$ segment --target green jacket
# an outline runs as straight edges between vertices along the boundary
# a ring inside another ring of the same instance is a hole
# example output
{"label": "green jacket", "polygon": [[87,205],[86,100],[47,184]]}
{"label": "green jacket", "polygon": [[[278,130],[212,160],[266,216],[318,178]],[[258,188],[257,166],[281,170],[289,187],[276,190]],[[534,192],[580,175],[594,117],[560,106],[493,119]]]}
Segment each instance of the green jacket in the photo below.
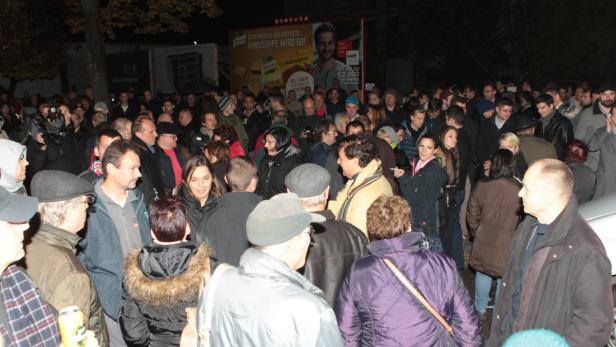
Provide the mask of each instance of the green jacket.
{"label": "green jacket", "polygon": [[102,308],[93,282],[76,255],[76,245],[81,238],[76,235],[44,223],[33,237],[32,242],[25,247],[26,251],[25,263],[27,273],[37,285],[41,293],[48,303],[54,307],[58,312],[68,306],[78,306],[83,313],[86,328],[95,332],[100,346],[108,345],[107,331]]}
{"label": "green jacket", "polygon": [[242,120],[235,114],[233,114],[227,117],[219,114],[217,120],[219,124],[226,124],[232,126],[237,133],[238,139],[243,148],[247,153],[249,139],[243,124]]}

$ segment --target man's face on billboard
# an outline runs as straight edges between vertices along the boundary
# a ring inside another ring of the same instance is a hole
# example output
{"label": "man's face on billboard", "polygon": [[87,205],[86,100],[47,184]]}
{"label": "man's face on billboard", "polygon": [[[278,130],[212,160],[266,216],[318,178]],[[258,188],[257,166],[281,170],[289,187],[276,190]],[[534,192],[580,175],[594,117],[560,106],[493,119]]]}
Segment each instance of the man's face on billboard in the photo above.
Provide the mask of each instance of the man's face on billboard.
{"label": "man's face on billboard", "polygon": [[320,60],[325,61],[332,59],[335,51],[335,42],[334,33],[330,31],[324,31],[319,34],[317,44],[317,48]]}

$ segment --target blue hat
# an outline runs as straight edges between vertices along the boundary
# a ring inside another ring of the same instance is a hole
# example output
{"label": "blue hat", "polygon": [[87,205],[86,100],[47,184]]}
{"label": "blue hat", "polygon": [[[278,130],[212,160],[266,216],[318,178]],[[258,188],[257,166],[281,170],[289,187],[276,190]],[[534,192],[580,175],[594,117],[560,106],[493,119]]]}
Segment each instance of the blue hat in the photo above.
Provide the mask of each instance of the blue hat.
{"label": "blue hat", "polygon": [[482,114],[486,112],[495,108],[495,104],[492,102],[488,100],[481,98],[477,100],[477,103],[476,108],[479,114]]}
{"label": "blue hat", "polygon": [[345,103],[348,104],[353,104],[357,106],[361,105],[359,100],[358,97],[354,96],[348,96],[346,99]]}
{"label": "blue hat", "polygon": [[523,330],[514,334],[507,339],[503,347],[530,347],[534,346],[549,347],[568,347],[569,345],[563,337],[553,331],[544,329],[532,329],[530,330]]}

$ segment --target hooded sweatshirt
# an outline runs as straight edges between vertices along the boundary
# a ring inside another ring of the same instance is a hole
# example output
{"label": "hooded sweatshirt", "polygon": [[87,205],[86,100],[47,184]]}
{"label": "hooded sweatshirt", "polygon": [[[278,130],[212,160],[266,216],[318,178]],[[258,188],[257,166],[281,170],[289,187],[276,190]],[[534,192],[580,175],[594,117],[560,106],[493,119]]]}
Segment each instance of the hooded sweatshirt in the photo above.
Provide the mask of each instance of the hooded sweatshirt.
{"label": "hooded sweatshirt", "polygon": [[0,163],[0,186],[6,189],[13,194],[23,189],[23,181],[16,182],[17,166],[22,153],[25,159],[26,151],[26,147],[16,142],[10,140],[0,139]]}

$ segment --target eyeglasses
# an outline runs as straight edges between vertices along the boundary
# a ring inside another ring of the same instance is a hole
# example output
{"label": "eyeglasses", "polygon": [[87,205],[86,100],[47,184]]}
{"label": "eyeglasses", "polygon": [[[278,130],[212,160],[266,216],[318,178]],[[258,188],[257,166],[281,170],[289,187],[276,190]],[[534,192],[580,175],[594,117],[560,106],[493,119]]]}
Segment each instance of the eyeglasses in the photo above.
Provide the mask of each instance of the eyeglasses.
{"label": "eyeglasses", "polygon": [[326,134],[331,135],[337,135],[337,131],[330,131],[326,132]]}

